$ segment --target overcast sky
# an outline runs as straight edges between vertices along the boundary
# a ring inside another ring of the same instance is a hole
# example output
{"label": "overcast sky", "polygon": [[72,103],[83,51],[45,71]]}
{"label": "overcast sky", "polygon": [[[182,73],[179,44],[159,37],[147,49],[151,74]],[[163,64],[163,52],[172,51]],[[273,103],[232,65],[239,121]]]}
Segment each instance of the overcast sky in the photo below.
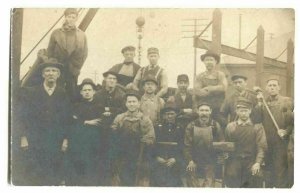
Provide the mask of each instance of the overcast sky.
{"label": "overcast sky", "polygon": [[[175,86],[177,75],[183,73],[189,74],[191,81],[193,77],[194,55],[193,46],[191,38],[182,38],[185,36],[191,36],[194,34],[185,31],[192,31],[194,27],[184,27],[181,25],[186,25],[193,24],[194,21],[184,20],[198,18],[199,30],[204,28],[211,20],[214,9],[100,9],[86,31],[89,51],[88,57],[81,71],[79,82],[84,78],[89,77],[100,82],[102,81],[102,73],[113,65],[124,61],[120,50],[125,46],[129,45],[138,46],[135,21],[137,17],[141,16],[145,17],[144,36],[142,40],[142,60],[141,65],[145,67],[148,63],[146,56],[147,47],[157,47],[160,51],[160,56],[159,65],[165,68],[168,73],[170,86]],[[241,36],[242,48],[246,46],[256,35],[256,31],[259,25],[262,25],[265,31],[265,40],[271,39],[271,33],[274,38],[279,37],[284,34],[294,31],[294,12],[290,9],[221,9],[223,17],[222,26],[222,44],[234,47],[238,47],[239,37],[239,15],[242,14],[242,34]],[[22,48],[22,55],[22,59],[49,29],[60,16],[65,9],[25,9],[24,14]],[[29,67],[33,64],[36,58],[37,51],[42,48],[46,48],[50,37],[50,33],[41,43],[29,58],[23,64],[21,70],[21,76],[27,72]],[[206,51],[198,49],[197,73],[202,72],[205,68],[198,57]],[[205,39],[211,40],[211,26],[205,34]],[[79,23],[88,9],[85,9],[80,16]],[[61,27],[62,20],[55,28]],[[277,45],[284,48],[285,45]],[[137,56],[134,60],[138,61]]]}

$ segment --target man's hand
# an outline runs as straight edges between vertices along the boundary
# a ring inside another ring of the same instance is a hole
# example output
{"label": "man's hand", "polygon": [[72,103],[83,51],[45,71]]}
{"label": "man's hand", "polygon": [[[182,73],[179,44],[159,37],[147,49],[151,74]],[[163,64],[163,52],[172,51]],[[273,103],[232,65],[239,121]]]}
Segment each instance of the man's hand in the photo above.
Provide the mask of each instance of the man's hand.
{"label": "man's hand", "polygon": [[228,159],[229,156],[228,153],[224,152],[223,154],[219,155],[218,155],[217,159],[217,163],[220,164],[225,164],[225,160]]}
{"label": "man's hand", "polygon": [[257,175],[260,171],[260,163],[255,163],[251,168],[252,175]]}
{"label": "man's hand", "polygon": [[166,166],[168,167],[172,167],[176,162],[175,158],[171,158],[167,160]]}
{"label": "man's hand", "polygon": [[264,97],[262,92],[258,92],[257,97],[258,100],[262,100]]}
{"label": "man's hand", "polygon": [[111,116],[111,112],[104,112],[103,115],[107,117]]}
{"label": "man's hand", "polygon": [[186,169],[188,171],[195,172],[196,170],[196,164],[192,161],[190,161]]}
{"label": "man's hand", "polygon": [[183,109],[184,114],[185,113],[188,113],[189,114],[193,112],[193,110],[189,108],[187,108]]}
{"label": "man's hand", "polygon": [[207,89],[203,88],[204,89],[200,89],[197,94],[202,97],[208,96],[209,93]]}
{"label": "man's hand", "polygon": [[64,139],[62,145],[61,151],[64,152],[67,150],[68,146],[68,140],[66,139]]}
{"label": "man's hand", "polygon": [[85,121],[84,124],[89,125],[96,126],[100,126],[102,120],[99,118],[98,119],[88,120]]}
{"label": "man's hand", "polygon": [[21,149],[26,150],[28,150],[28,145],[29,147],[28,142],[28,141],[26,136],[22,136],[21,139],[21,144],[20,145]]}
{"label": "man's hand", "polygon": [[156,157],[156,161],[160,163],[161,164],[165,164],[166,162],[166,160],[161,157],[157,156],[159,157]]}
{"label": "man's hand", "polygon": [[281,136],[279,137],[283,139],[284,138],[287,136],[287,130],[281,129],[280,129],[276,132],[278,132],[278,135]]}

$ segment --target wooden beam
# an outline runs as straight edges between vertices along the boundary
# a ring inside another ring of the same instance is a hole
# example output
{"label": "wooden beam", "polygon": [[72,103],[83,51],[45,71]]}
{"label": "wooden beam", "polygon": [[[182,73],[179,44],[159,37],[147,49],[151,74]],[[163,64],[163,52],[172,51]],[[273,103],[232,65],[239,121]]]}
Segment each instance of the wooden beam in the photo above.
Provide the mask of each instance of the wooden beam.
{"label": "wooden beam", "polygon": [[96,14],[98,10],[98,8],[90,8],[85,16],[78,27],[80,29],[83,31],[87,31],[86,30]]}
{"label": "wooden beam", "polygon": [[[221,45],[222,54],[224,54],[240,58],[251,61],[256,61],[256,54],[247,51],[232,47],[224,45]],[[212,45],[212,43],[211,41],[197,38],[194,38],[194,47],[208,50],[211,49]],[[264,64],[272,65],[281,68],[285,68],[287,63],[279,61],[272,58],[266,57],[264,57]]]}
{"label": "wooden beam", "polygon": [[286,74],[286,88],[287,96],[292,97],[293,93],[292,92],[294,83],[293,80],[294,82],[293,76],[294,78],[294,73],[293,69],[294,65],[294,44],[292,40],[290,38],[287,44],[287,57]]}
{"label": "wooden beam", "polygon": [[258,26],[260,27],[257,29],[257,40],[256,51],[256,85],[261,86],[262,73],[264,69],[264,30],[262,26]]}
{"label": "wooden beam", "polygon": [[222,20],[222,14],[220,10],[219,9],[215,9],[213,13],[212,33],[212,45],[211,50],[216,53],[219,54],[221,54],[221,38]]}

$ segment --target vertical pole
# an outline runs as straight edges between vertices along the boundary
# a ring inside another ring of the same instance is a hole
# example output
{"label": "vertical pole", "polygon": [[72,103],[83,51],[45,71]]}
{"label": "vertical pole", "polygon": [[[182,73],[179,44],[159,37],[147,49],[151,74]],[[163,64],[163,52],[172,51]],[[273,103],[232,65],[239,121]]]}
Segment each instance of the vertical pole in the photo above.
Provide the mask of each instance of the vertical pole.
{"label": "vertical pole", "polygon": [[138,35],[138,64],[141,65],[141,42],[142,36],[140,35]]}
{"label": "vertical pole", "polygon": [[[194,83],[195,83],[197,71],[197,49],[194,45]],[[197,35],[197,19],[194,19],[194,39]]]}
{"label": "vertical pole", "polygon": [[[17,167],[17,162],[18,158],[16,158],[17,154],[19,156],[16,151],[12,146],[15,146],[19,144],[16,140],[18,140],[17,132],[20,125],[17,124],[19,120],[17,111],[18,103],[19,103],[18,98],[20,86],[20,66],[21,52],[22,38],[23,16],[23,8],[16,8],[11,10],[11,21],[10,54],[10,98],[11,96],[10,111],[11,112],[9,115],[10,125],[8,134],[9,144],[12,144],[8,147],[10,148],[9,153],[9,168],[8,175],[9,173],[8,179],[11,183],[11,180],[18,181],[16,178],[22,174],[18,174],[19,171],[16,171]],[[15,159],[10,159],[13,157]]]}
{"label": "vertical pole", "polygon": [[287,96],[292,97],[293,97],[293,84],[294,78],[293,80],[294,75],[293,71],[294,61],[294,44],[292,40],[290,38],[287,44],[287,58],[286,75],[286,91]]}
{"label": "vertical pole", "polygon": [[221,54],[221,36],[222,18],[222,14],[220,10],[219,9],[215,9],[214,13],[213,11],[213,16],[212,33],[212,45],[211,50],[216,53],[219,54]]}
{"label": "vertical pole", "polygon": [[239,49],[241,49],[241,30],[242,18],[242,14],[239,14]]}
{"label": "vertical pole", "polygon": [[264,30],[262,26],[258,26],[260,27],[257,30],[257,40],[256,57],[256,84],[259,86],[263,86],[261,85],[262,81],[262,75],[264,68]]}

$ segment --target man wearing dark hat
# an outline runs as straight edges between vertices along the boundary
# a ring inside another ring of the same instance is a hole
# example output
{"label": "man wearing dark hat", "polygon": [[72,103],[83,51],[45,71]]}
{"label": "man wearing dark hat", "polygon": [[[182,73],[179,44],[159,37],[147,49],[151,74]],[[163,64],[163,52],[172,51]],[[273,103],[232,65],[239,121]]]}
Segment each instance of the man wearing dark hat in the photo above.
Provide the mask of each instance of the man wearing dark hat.
{"label": "man wearing dark hat", "polygon": [[155,139],[155,135],[153,125],[150,119],[146,116],[139,110],[140,104],[140,97],[137,91],[133,91],[129,90],[126,94],[126,103],[127,111],[124,113],[118,115],[115,119],[111,127],[115,138],[113,142],[115,148],[113,152],[115,153],[115,171],[114,175],[118,175],[120,179],[120,186],[129,186],[142,185],[138,183],[147,177],[148,172],[146,172],[142,166],[148,156],[147,150],[150,146],[154,144]]}
{"label": "man wearing dark hat", "polygon": [[[214,187],[215,181],[215,168],[217,161],[217,154],[212,148],[212,143],[224,141],[224,135],[219,123],[212,119],[211,115],[212,111],[211,106],[207,103],[202,103],[198,105],[197,113],[198,111],[199,118],[191,122],[187,127],[185,131],[184,144],[184,156],[186,160],[187,164],[186,170],[187,172],[187,185],[191,187]],[[201,184],[198,179],[200,177],[204,180]]]}
{"label": "man wearing dark hat", "polygon": [[103,127],[102,120],[104,111],[104,107],[99,103],[97,103],[94,99],[95,90],[96,86],[92,80],[86,77],[79,86],[82,99],[83,100],[75,105],[73,113],[73,118],[74,124],[70,133],[68,157],[70,165],[70,170],[68,176],[69,178],[66,182],[67,185],[80,185],[84,186],[89,185],[104,185],[105,175],[107,175],[107,152],[109,147],[107,142],[109,127]]}
{"label": "man wearing dark hat", "polygon": [[196,114],[193,110],[193,98],[192,94],[188,91],[189,83],[189,79],[188,75],[184,74],[181,74],[177,76],[177,90],[174,96],[170,96],[167,101],[171,101],[175,102],[175,103],[180,110],[178,117],[179,122],[180,122],[185,129],[186,125],[194,119],[197,118],[197,112]]}
{"label": "man wearing dark hat", "polygon": [[225,92],[227,88],[228,83],[224,73],[216,69],[216,65],[220,63],[220,56],[215,53],[211,51],[208,51],[200,57],[206,67],[206,71],[198,75],[197,75],[194,88],[194,106],[197,107],[200,103],[205,102],[210,104],[212,109],[212,118],[220,122],[221,124],[220,108],[222,104],[225,97]]}
{"label": "man wearing dark hat", "polygon": [[40,65],[39,71],[44,80],[42,84],[34,87],[24,88],[22,110],[22,127],[21,148],[25,150],[29,154],[28,159],[26,182],[26,185],[59,185],[62,180],[62,159],[63,151],[66,151],[68,143],[67,137],[69,128],[71,123],[71,108],[70,103],[64,89],[57,85],[57,79],[61,76],[63,66],[58,63],[47,62]]}
{"label": "man wearing dark hat", "polygon": [[104,73],[103,74],[104,80],[104,84],[105,86],[95,94],[95,100],[103,106],[105,107],[105,111],[103,114],[108,128],[116,116],[124,111],[124,102],[125,92],[120,88],[116,86],[118,82],[118,75],[116,72],[112,71],[108,71]]}
{"label": "man wearing dark hat", "polygon": [[163,108],[164,104],[164,100],[155,94],[155,90],[157,89],[158,83],[156,80],[152,75],[148,75],[147,77],[146,75],[142,81],[143,90],[145,91],[144,94],[141,99],[141,106],[140,108],[144,115],[149,116],[150,119],[154,125],[158,122],[159,122],[160,114],[160,110]]}
{"label": "man wearing dark hat", "polygon": [[150,63],[148,66],[140,68],[133,82],[134,83],[127,86],[129,87],[138,90],[142,90],[142,82],[144,78],[150,75],[154,77],[155,77],[156,80],[158,84],[156,94],[157,96],[161,97],[167,93],[168,87],[168,81],[167,74],[163,68],[158,65],[159,54],[159,50],[157,48],[151,47],[152,48],[148,48],[148,59]]}
{"label": "man wearing dark hat", "polygon": [[267,143],[265,133],[262,124],[253,124],[250,118],[250,115],[252,107],[252,102],[244,98],[240,97],[237,101],[236,106],[236,111],[238,118],[237,120],[228,124],[225,130],[225,140],[229,142],[234,142],[235,146],[235,151],[229,155],[229,157],[226,163],[225,179],[225,183],[227,187],[232,187],[239,188],[244,187],[251,188],[255,188],[261,187],[260,176],[261,178],[261,166],[264,161],[264,157],[267,147]]}
{"label": "man wearing dark hat", "polygon": [[[229,95],[227,95],[221,107],[220,111],[223,117],[225,123],[230,122],[231,122],[237,119],[236,110],[236,104],[238,97],[243,97],[251,101],[253,105],[253,107],[256,106],[257,102],[256,94],[254,91],[247,88],[247,77],[241,74],[236,74],[231,77],[233,87],[235,89],[233,93]],[[254,109],[253,110],[250,117],[254,123],[258,123]]]}
{"label": "man wearing dark hat", "polygon": [[288,188],[293,182],[288,182],[287,178],[288,174],[288,160],[287,156],[288,146],[290,136],[293,132],[294,127],[293,102],[291,98],[279,95],[280,90],[280,86],[278,77],[272,76],[267,80],[266,89],[267,96],[265,100],[270,110],[272,115],[276,122],[279,128],[278,131],[271,117],[266,108],[262,104],[261,100],[263,97],[262,93],[259,93],[258,96],[259,102],[257,106],[261,111],[260,115],[262,119],[262,123],[264,127],[267,139],[268,145],[268,150],[266,156],[266,170],[270,172],[266,180],[266,187]]}
{"label": "man wearing dark hat", "polygon": [[48,58],[55,58],[59,62],[63,64],[66,72],[65,74],[64,81],[62,85],[65,83],[66,90],[68,94],[72,99],[76,94],[76,88],[79,74],[82,67],[87,57],[88,53],[87,41],[85,33],[76,27],[76,23],[78,19],[78,11],[74,8],[67,8],[64,13],[65,21],[62,27],[53,31],[50,38],[47,50],[47,54]]}
{"label": "man wearing dark hat", "polygon": [[139,69],[141,68],[139,64],[137,64],[134,62],[135,52],[135,47],[131,46],[125,46],[121,51],[124,57],[124,59],[123,63],[118,64],[114,65],[111,69],[108,70],[111,71],[116,72],[118,75],[118,79],[119,79],[118,83],[123,86],[126,87],[129,83],[133,82],[134,79]]}
{"label": "man wearing dark hat", "polygon": [[182,168],[183,164],[182,163],[183,154],[182,153],[183,146],[184,128],[177,124],[176,117],[179,112],[179,110],[174,102],[167,102],[165,106],[161,111],[162,119],[161,123],[157,124],[155,127],[156,143],[153,149],[153,156],[154,160],[152,166],[153,170],[151,176],[151,186],[166,187],[179,187],[183,185],[181,180]]}

